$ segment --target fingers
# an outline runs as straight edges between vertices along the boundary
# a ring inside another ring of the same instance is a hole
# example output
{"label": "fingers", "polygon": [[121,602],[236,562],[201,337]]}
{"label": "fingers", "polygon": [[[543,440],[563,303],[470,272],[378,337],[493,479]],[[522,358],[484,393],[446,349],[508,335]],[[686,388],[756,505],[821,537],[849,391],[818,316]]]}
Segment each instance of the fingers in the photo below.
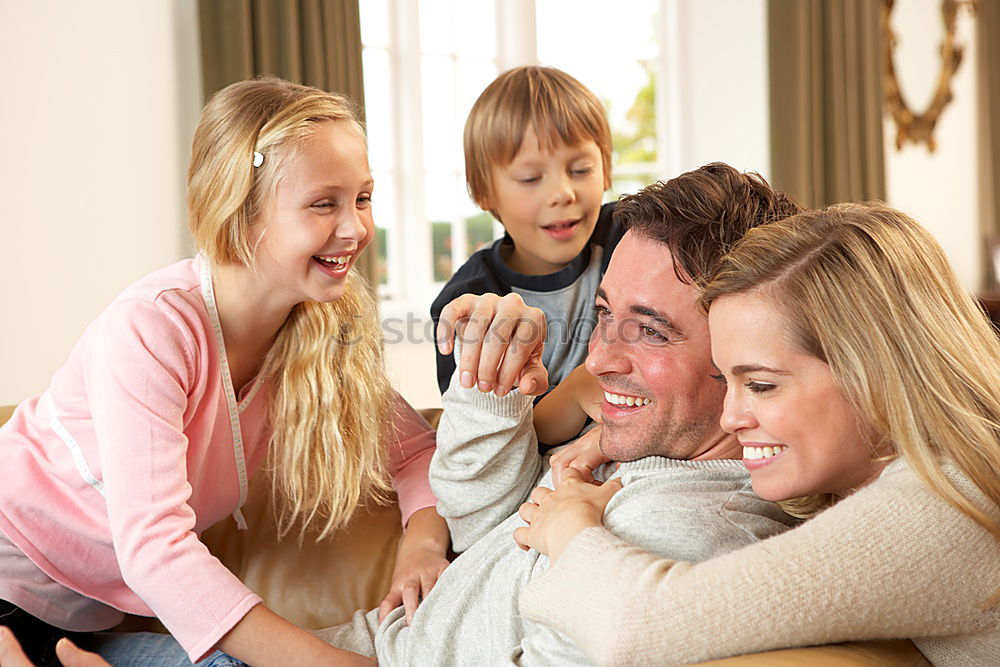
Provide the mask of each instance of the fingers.
{"label": "fingers", "polygon": [[402,597],[407,626],[410,625],[414,614],[420,601],[420,586],[415,582],[411,582],[403,586]]}
{"label": "fingers", "polygon": [[[461,354],[458,365],[460,376],[460,383],[463,387],[471,388],[479,381],[481,390],[488,391],[492,389],[493,376],[484,376],[481,372],[483,368],[482,352],[491,326],[496,318],[499,298],[492,294],[482,296],[474,302],[466,321],[462,323],[458,336],[462,343]],[[497,352],[493,349],[487,346],[487,358]],[[498,352],[502,355],[502,349]]]}
{"label": "fingers", "polygon": [[56,645],[56,652],[57,656],[64,667],[107,667],[110,665],[103,658],[95,653],[85,651],[76,646],[73,642],[66,638],[61,638]]}
{"label": "fingers", "polygon": [[610,460],[598,449],[586,449],[568,465],[580,473],[580,480],[590,483],[594,483],[595,479],[593,475],[593,470]]}
{"label": "fingers", "polygon": [[27,658],[16,639],[12,631],[5,627],[0,627],[0,667],[33,667]]}
{"label": "fingers", "polygon": [[596,480],[593,475],[593,468],[588,464],[579,460],[576,460],[569,464],[569,467],[580,474],[582,481],[592,484],[596,483]]}
{"label": "fingers", "polygon": [[530,527],[517,527],[513,533],[513,538],[518,547],[527,552],[531,548],[528,541],[530,537]]}
{"label": "fingers", "polygon": [[583,483],[589,481],[584,478],[583,472],[579,469],[569,464],[564,470],[560,482],[558,486],[561,487],[570,483],[570,480]]}
{"label": "fingers", "polygon": [[605,492],[608,499],[623,488],[623,484],[621,478],[619,477],[611,480],[601,485],[603,491]]}
{"label": "fingers", "polygon": [[530,524],[533,521],[534,517],[538,510],[537,504],[530,502],[525,502],[520,505],[518,511],[518,515],[526,522]]}
{"label": "fingers", "polygon": [[512,331],[498,373],[498,384],[507,391],[516,384],[523,395],[538,395],[548,388],[546,372],[541,362],[547,328],[545,317],[541,310],[533,308],[524,308],[519,311],[516,327]]}
{"label": "fingers", "polygon": [[443,570],[431,572],[421,574],[420,581],[420,595],[419,599],[421,602],[426,599],[435,585],[438,578]]}
{"label": "fingers", "polygon": [[523,395],[536,396],[543,394],[549,387],[547,370],[542,366],[540,355],[536,360],[529,362],[522,370],[515,383]]}
{"label": "fingers", "polygon": [[550,457],[550,468],[552,472],[553,484],[558,486],[562,478],[563,471],[569,466],[572,461],[571,453],[568,453],[568,447]]}
{"label": "fingers", "polygon": [[[530,395],[534,395],[547,389],[547,376],[540,362],[546,331],[545,315],[540,309],[526,306],[519,295],[512,293],[502,297],[492,294],[460,296],[442,309],[436,332],[438,348],[442,354],[450,354],[454,349],[454,341],[457,336],[462,343],[461,356],[458,362],[459,383],[466,388],[477,386],[482,391],[495,391],[502,397],[520,382],[526,382]],[[526,377],[523,372],[526,368],[530,371]]]}
{"label": "fingers", "polygon": [[391,611],[402,604],[403,600],[402,595],[394,586],[379,604],[379,612],[378,619],[380,624]]}
{"label": "fingers", "polygon": [[544,487],[540,486],[533,489],[530,495],[531,501],[536,504],[541,504],[547,496],[553,492],[551,489]]}
{"label": "fingers", "polygon": [[452,353],[454,348],[454,339],[458,323],[469,315],[476,296],[467,293],[455,299],[445,306],[442,310],[435,333],[439,352],[443,355],[448,355]]}
{"label": "fingers", "polygon": [[[524,322],[536,322],[539,315],[544,323],[544,316],[536,309],[528,309],[518,295],[507,295],[515,298],[504,298],[495,304],[495,310],[487,329],[483,330],[483,344],[481,348],[477,372],[478,388],[482,391],[492,391],[495,387],[500,395],[506,394],[513,385],[517,373],[525,360],[520,352],[524,336],[529,335],[524,329]],[[510,364],[519,364],[512,368]]]}

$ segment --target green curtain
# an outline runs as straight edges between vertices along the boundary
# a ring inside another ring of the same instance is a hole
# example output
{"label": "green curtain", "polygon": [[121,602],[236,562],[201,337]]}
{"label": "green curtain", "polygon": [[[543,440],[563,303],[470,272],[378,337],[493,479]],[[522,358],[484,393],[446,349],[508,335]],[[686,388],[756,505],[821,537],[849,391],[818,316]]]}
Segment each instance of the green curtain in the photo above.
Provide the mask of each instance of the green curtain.
{"label": "green curtain", "polygon": [[982,277],[983,283],[992,293],[1000,292],[1000,273],[994,268],[992,252],[1000,252],[1000,5],[992,0],[981,0],[977,5],[977,16],[978,82],[980,146],[980,178],[982,234],[991,252],[987,254]]}
{"label": "green curtain", "polygon": [[819,207],[843,201],[860,201],[885,198],[885,182],[883,148],[879,13],[881,3],[873,0],[769,0],[768,9],[772,178],[774,186],[795,195],[808,206]]}
{"label": "green curtain", "polygon": [[[262,74],[269,74],[322,89],[346,94],[356,103],[363,120],[364,102],[359,0],[199,0],[203,83],[205,99],[228,84]],[[370,281],[374,274],[375,248],[373,243],[358,259],[357,267]]]}

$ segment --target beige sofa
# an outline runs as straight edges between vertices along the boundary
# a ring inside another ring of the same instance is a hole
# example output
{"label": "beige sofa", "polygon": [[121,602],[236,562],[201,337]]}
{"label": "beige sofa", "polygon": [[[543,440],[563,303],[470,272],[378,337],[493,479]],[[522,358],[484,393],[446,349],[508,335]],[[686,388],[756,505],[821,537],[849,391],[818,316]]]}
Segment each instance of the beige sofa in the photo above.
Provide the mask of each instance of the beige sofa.
{"label": "beige sofa", "polygon": [[[325,627],[348,620],[354,610],[374,608],[385,594],[394,564],[396,547],[401,533],[399,509],[393,505],[370,507],[358,512],[347,529],[332,538],[319,543],[306,539],[301,546],[293,539],[279,542],[264,493],[265,482],[258,477],[253,480],[245,513],[250,528],[245,532],[237,531],[233,521],[223,521],[205,532],[202,539],[216,555],[274,610],[289,620],[309,628]],[[913,667],[930,664],[909,641],[855,643],[768,652],[713,661],[704,664],[736,667],[841,666]],[[150,629],[149,619],[129,618],[121,629]],[[0,406],[0,424],[6,421],[14,408]],[[437,413],[424,415],[436,422]]]}

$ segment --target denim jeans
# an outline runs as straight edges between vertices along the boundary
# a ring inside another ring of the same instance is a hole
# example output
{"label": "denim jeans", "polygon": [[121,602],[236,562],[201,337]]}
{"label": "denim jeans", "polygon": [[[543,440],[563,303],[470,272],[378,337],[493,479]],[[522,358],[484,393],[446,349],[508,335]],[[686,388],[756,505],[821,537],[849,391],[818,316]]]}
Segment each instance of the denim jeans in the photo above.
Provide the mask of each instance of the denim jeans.
{"label": "denim jeans", "polygon": [[[94,635],[93,648],[114,667],[190,667],[193,663],[189,660],[185,651],[171,635],[159,633],[143,632],[133,633],[99,633]],[[245,663],[220,651],[215,651],[200,662],[196,663],[197,667],[245,667]]]}

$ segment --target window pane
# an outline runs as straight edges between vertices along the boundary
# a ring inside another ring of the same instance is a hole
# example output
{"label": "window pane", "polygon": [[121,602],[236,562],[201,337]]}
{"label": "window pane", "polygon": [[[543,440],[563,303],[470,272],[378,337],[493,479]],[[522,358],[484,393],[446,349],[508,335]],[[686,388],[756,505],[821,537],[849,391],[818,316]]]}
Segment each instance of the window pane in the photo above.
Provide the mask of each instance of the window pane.
{"label": "window pane", "polygon": [[452,0],[419,0],[420,46],[422,52],[444,55],[451,55],[454,50],[453,38],[454,30],[454,9]]}
{"label": "window pane", "polygon": [[433,276],[435,281],[445,281],[449,279],[456,268],[452,261],[453,237],[452,224],[457,218],[457,201],[455,194],[457,183],[455,174],[444,172],[427,172],[425,176],[425,202],[426,218],[430,220],[433,264]]}
{"label": "window pane", "polygon": [[425,175],[425,210],[427,218],[433,220],[454,220],[458,218],[457,201],[455,196],[456,186],[456,178],[454,172],[429,171]]}
{"label": "window pane", "polygon": [[383,47],[389,46],[389,32],[387,0],[366,0],[359,3],[360,9],[360,19],[362,43],[366,46]]}
{"label": "window pane", "polygon": [[365,117],[368,141],[369,158],[372,169],[391,169],[394,163],[393,132],[391,113],[393,107],[391,97],[388,53],[381,49],[364,48],[363,53],[363,61],[365,104]]}
{"label": "window pane", "polygon": [[461,128],[455,115],[455,86],[453,61],[449,57],[426,55],[422,57],[422,102],[424,137],[423,135],[424,163],[428,170],[452,171],[457,168],[459,159]]}
{"label": "window pane", "polygon": [[433,267],[433,281],[438,282],[445,282],[450,279],[453,273],[452,257],[451,253],[452,245],[451,222],[434,219],[431,223]]}
{"label": "window pane", "polygon": [[390,259],[393,255],[389,250],[388,244],[396,226],[397,207],[395,201],[395,191],[392,173],[388,171],[372,169],[375,186],[373,193],[373,216],[376,227],[374,245],[368,252],[375,251],[378,257],[375,270],[376,284],[388,284],[390,277]]}
{"label": "window pane", "polygon": [[[655,66],[658,47],[655,30],[659,0],[630,0],[627,11],[609,11],[599,3],[582,3],[572,0],[536,0],[536,18],[538,53],[541,63],[565,70],[591,89],[605,104],[608,109],[617,164],[636,162],[652,162],[656,160],[656,143],[654,98]],[[616,54],[614,58],[607,58],[608,53]]]}
{"label": "window pane", "polygon": [[478,214],[465,218],[467,239],[466,250],[466,257],[470,256],[478,250],[491,244],[494,239],[493,218],[488,212],[480,211]]}
{"label": "window pane", "polygon": [[489,60],[478,60],[458,59],[455,64],[456,115],[458,123],[457,130],[459,136],[463,131],[466,119],[473,104],[486,87],[498,74],[495,61]]}
{"label": "window pane", "polygon": [[609,201],[614,200],[622,195],[634,193],[657,180],[656,165],[644,165],[646,170],[631,171],[626,174],[620,173],[616,173],[613,179],[611,187],[607,195]]}
{"label": "window pane", "polygon": [[496,56],[496,33],[494,28],[496,21],[496,10],[494,0],[465,0],[456,4],[454,14],[456,27],[454,39],[455,51],[458,56],[493,60]]}

